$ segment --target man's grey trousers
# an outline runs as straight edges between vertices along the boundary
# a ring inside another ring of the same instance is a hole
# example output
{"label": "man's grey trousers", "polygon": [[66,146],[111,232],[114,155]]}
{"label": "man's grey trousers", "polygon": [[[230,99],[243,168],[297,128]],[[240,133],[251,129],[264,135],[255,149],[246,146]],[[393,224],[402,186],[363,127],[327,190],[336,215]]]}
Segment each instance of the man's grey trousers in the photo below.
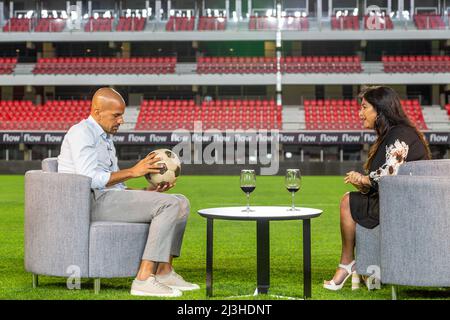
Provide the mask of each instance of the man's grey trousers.
{"label": "man's grey trousers", "polygon": [[178,194],[168,194],[151,191],[129,190],[110,190],[106,191],[92,193],[91,201],[92,205],[92,221],[106,221],[140,223],[150,223],[148,237],[142,259],[157,262],[169,262],[170,256],[178,257],[180,254],[183,237],[190,209],[190,205],[188,200],[185,196]]}

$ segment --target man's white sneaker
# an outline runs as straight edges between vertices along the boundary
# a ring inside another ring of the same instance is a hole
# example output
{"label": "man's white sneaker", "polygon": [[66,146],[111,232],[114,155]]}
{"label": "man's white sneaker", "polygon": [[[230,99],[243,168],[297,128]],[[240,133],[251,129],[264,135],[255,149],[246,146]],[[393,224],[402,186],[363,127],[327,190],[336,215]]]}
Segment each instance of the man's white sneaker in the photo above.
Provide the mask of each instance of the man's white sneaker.
{"label": "man's white sneaker", "polygon": [[142,281],[135,279],[132,284],[130,295],[141,296],[167,297],[178,297],[182,295],[182,293],[180,290],[171,288],[159,282],[154,276],[150,276],[147,280]]}
{"label": "man's white sneaker", "polygon": [[186,281],[172,269],[168,274],[162,275],[156,275],[156,279],[161,283],[171,288],[176,289],[183,291],[188,291],[200,289],[200,288],[197,284],[191,283]]}

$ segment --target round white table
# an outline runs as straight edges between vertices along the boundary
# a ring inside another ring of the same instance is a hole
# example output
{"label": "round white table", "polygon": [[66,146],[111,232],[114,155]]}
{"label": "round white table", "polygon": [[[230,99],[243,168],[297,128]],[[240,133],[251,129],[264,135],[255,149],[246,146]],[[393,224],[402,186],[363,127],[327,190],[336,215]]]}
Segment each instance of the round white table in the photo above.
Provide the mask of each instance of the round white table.
{"label": "round white table", "polygon": [[246,207],[227,207],[202,209],[198,211],[199,215],[207,219],[206,286],[206,292],[207,296],[212,296],[213,270],[213,223],[214,219],[230,220],[253,221],[257,221],[257,286],[256,293],[260,293],[267,294],[270,286],[270,257],[269,250],[270,246],[269,235],[269,222],[273,220],[303,220],[303,259],[304,281],[304,298],[311,298],[311,240],[310,219],[320,216],[323,211],[319,209],[299,207],[297,211],[289,211],[290,207],[272,206],[254,206],[249,208],[255,211],[249,212],[245,211]]}

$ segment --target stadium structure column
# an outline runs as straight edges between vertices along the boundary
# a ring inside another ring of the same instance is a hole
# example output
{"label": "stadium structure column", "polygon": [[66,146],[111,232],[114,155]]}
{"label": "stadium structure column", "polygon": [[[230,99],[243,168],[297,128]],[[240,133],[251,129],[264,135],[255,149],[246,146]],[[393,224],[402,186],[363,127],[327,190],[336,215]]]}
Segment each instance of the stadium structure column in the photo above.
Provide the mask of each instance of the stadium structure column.
{"label": "stadium structure column", "polygon": [[247,10],[248,16],[249,18],[252,14],[252,0],[248,0],[248,5],[247,9],[249,10]]}
{"label": "stadium structure column", "polygon": [[410,19],[413,19],[414,15],[415,7],[414,0],[410,0]]}
{"label": "stadium structure column", "polygon": [[0,25],[3,25],[4,19],[4,3],[2,0],[0,3]]}
{"label": "stadium structure column", "polygon": [[88,16],[91,17],[92,17],[92,1],[88,1]]}
{"label": "stadium structure column", "polygon": [[242,18],[242,0],[235,0],[235,9],[237,18],[240,19]]}
{"label": "stadium structure column", "polygon": [[398,12],[400,13],[400,17],[403,17],[403,14],[402,14],[404,10],[404,0],[398,0]]}
{"label": "stadium structure column", "polygon": [[156,0],[155,3],[155,18],[158,23],[161,19],[161,0]]}
{"label": "stadium structure column", "polygon": [[146,9],[148,14],[147,15],[146,21],[149,22],[151,17],[150,14],[151,11],[148,9],[152,9],[150,8],[150,4],[149,0],[146,0],[145,3],[145,9]]}
{"label": "stadium structure column", "polygon": [[276,61],[277,65],[276,82],[276,101],[277,105],[282,106],[282,75],[281,71],[282,41],[282,31],[281,33],[282,25],[282,0],[277,0],[276,6],[277,12],[277,21],[276,44]]}
{"label": "stadium structure column", "polygon": [[9,6],[10,7],[9,10],[9,17],[10,19],[14,17],[14,2],[12,1],[10,1]]}
{"label": "stadium structure column", "polygon": [[319,28],[320,32],[322,29],[322,1],[320,0],[318,1],[317,2],[317,10],[316,14]]}
{"label": "stadium structure column", "polygon": [[226,16],[227,20],[229,20],[230,16],[230,0],[226,0],[225,2]]}
{"label": "stadium structure column", "polygon": [[333,1],[332,0],[328,0],[328,17],[330,20],[332,15],[332,11]]}

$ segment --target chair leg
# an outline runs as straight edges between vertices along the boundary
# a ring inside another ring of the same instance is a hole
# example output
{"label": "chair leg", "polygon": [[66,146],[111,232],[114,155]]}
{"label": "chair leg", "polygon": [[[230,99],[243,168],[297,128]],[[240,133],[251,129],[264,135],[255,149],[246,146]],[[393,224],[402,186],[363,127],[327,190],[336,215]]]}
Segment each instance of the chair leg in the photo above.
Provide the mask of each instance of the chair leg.
{"label": "chair leg", "polygon": [[37,288],[38,284],[38,275],[33,273],[32,276],[32,285],[33,289]]}
{"label": "chair leg", "polygon": [[392,300],[397,300],[397,293],[398,289],[397,286],[393,285],[391,286]]}
{"label": "chair leg", "polygon": [[101,286],[101,279],[99,278],[95,278],[94,281],[94,292],[95,294],[99,294]]}

